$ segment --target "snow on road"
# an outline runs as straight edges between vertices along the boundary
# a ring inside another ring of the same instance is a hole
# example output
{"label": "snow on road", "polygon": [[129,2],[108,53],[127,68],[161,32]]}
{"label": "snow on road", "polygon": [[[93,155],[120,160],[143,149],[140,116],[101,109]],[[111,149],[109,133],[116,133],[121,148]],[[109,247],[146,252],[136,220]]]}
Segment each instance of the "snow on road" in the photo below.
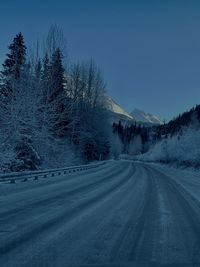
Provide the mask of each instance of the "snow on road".
{"label": "snow on road", "polygon": [[96,266],[200,266],[200,203],[197,197],[200,192],[200,175],[144,163],[134,163],[130,161],[111,161],[94,169],[36,181],[20,182],[13,184],[0,183],[0,267],[26,267]]}

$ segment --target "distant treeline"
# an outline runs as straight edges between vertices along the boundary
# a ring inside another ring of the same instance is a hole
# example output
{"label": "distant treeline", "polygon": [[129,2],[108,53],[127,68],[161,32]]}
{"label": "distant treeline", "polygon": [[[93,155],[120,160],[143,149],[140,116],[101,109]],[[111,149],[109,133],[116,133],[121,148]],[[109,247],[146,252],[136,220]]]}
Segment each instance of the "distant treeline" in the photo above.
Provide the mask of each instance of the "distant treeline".
{"label": "distant treeline", "polygon": [[149,140],[149,128],[139,125],[135,124],[127,125],[123,125],[120,120],[118,123],[113,123],[113,133],[118,135],[121,141],[123,146],[122,153],[131,154],[136,155],[134,154],[143,153],[147,150],[147,144]]}
{"label": "distant treeline", "polygon": [[159,140],[163,137],[166,137],[175,135],[180,134],[184,127],[188,127],[192,124],[197,126],[197,128],[200,124],[200,105],[197,105],[197,106],[190,109],[190,110],[185,112],[181,114],[177,117],[171,120],[167,123],[162,125],[160,125],[154,128],[155,130],[154,140]]}

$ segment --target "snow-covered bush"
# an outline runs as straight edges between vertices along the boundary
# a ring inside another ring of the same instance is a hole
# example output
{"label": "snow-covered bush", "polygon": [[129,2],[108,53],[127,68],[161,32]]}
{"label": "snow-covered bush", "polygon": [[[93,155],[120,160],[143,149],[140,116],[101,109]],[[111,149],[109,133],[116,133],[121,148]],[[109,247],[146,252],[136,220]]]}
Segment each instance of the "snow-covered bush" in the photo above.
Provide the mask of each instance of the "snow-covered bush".
{"label": "snow-covered bush", "polygon": [[157,143],[146,153],[138,157],[142,160],[152,161],[175,162],[182,164],[196,166],[200,165],[200,130],[192,126],[191,127],[183,129],[182,133],[178,135],[174,135],[173,137],[169,137],[164,139]]}

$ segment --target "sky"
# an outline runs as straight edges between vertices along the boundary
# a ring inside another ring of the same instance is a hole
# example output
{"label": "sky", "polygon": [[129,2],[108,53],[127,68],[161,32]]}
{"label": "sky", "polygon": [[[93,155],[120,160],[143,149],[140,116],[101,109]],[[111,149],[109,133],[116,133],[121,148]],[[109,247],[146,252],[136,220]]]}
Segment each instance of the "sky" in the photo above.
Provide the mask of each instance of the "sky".
{"label": "sky", "polygon": [[22,32],[28,47],[32,46],[38,40],[43,40],[52,24],[56,24],[62,28],[67,41],[68,60],[72,62],[77,61],[86,61],[93,58],[101,70],[106,82],[108,94],[128,112],[131,112],[135,107],[156,115],[163,119],[168,120],[200,103],[200,1],[192,0],[162,0],[158,1],[148,0],[48,0],[0,0],[0,23],[1,27],[0,50],[0,64],[5,58],[7,47],[17,33]]}

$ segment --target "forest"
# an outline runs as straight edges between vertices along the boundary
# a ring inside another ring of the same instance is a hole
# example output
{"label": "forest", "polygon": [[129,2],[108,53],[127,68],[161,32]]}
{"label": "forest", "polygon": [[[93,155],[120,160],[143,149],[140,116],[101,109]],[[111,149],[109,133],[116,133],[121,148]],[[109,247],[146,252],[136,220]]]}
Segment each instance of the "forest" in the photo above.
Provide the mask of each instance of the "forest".
{"label": "forest", "polygon": [[38,44],[35,50],[28,51],[22,33],[17,34],[8,48],[9,49],[2,67],[0,79],[0,121],[1,125],[0,138],[0,153],[1,171],[18,171],[67,166],[74,163],[87,162],[94,160],[104,159],[108,158],[110,151],[110,137],[111,129],[105,105],[105,83],[101,73],[94,61],[90,60],[85,63],[68,63],[64,55],[65,40],[61,29],[56,25],[51,27],[41,49]]}
{"label": "forest", "polygon": [[149,161],[157,161],[165,163],[169,163],[178,166],[199,168],[200,166],[200,109],[200,105],[195,106],[188,111],[183,112],[183,113],[178,115],[177,117],[162,125],[152,127],[150,131],[149,140],[151,140],[149,144],[149,148],[147,152],[139,157],[138,159]]}
{"label": "forest", "polygon": [[1,125],[0,138],[0,172],[32,170],[59,167],[118,157],[122,154],[130,155],[142,160],[169,162],[178,162],[182,164],[199,166],[200,150],[199,134],[200,122],[200,105],[197,106],[166,123],[159,125],[145,126],[135,122],[124,123],[117,121],[111,125],[107,102],[106,84],[101,72],[96,64],[92,59],[87,62],[71,63],[66,54],[66,45],[62,30],[54,24],[50,29],[42,45],[38,43],[34,49],[27,49],[22,33],[17,34],[9,46],[0,74],[0,121]]}

